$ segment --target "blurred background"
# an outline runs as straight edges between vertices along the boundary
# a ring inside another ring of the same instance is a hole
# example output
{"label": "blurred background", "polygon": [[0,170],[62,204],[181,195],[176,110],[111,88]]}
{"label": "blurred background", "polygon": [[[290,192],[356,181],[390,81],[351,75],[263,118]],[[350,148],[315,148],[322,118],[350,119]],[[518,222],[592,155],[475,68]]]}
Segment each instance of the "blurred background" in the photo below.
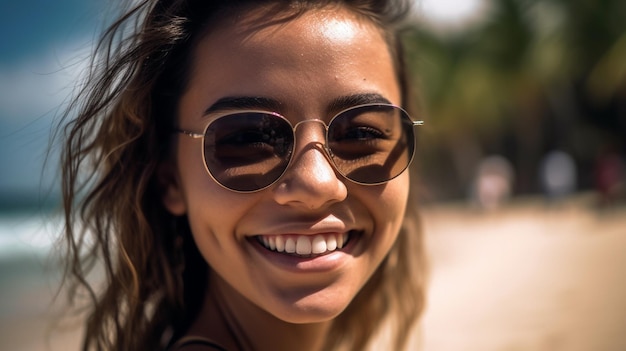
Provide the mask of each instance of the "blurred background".
{"label": "blurred background", "polygon": [[409,30],[407,41],[417,89],[429,125],[422,134],[421,173],[427,186],[424,198],[435,201],[464,198],[475,193],[483,177],[499,172],[511,183],[511,196],[542,194],[552,197],[580,191],[597,190],[605,197],[602,201],[612,201],[624,196],[624,164],[626,149],[626,2],[618,0],[541,0],[475,0],[471,1],[433,1],[436,7],[454,3],[459,17],[464,7],[470,12],[473,3],[474,13],[465,14],[463,18],[446,18],[433,23],[437,16],[429,16],[429,2],[422,3],[424,10],[417,25]]}
{"label": "blurred background", "polygon": [[[428,122],[419,131],[419,151],[413,166],[421,179],[415,186],[420,197],[431,273],[430,298],[426,315],[413,343],[427,351],[464,350],[626,350],[626,65],[626,2],[619,0],[416,0],[414,15],[406,28],[405,39],[417,113]],[[53,244],[59,227],[57,207],[59,199],[57,164],[58,145],[50,144],[51,126],[64,108],[80,74],[85,69],[92,44],[115,8],[112,3],[94,0],[0,1],[0,264],[0,350],[76,349],[80,330],[63,324],[50,328],[63,304],[49,305],[60,278]]]}

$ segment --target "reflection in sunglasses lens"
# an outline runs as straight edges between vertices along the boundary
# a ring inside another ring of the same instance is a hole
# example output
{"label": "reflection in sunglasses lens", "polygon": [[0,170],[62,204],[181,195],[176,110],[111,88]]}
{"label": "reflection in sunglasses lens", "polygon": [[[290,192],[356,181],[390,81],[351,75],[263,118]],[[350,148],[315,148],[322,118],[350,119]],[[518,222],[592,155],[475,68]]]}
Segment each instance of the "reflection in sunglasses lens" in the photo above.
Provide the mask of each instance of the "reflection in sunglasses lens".
{"label": "reflection in sunglasses lens", "polygon": [[242,113],[222,117],[213,122],[206,131],[205,140],[205,161],[209,170],[215,179],[228,188],[239,191],[253,191],[267,186],[276,180],[283,172],[289,161],[293,145],[293,133],[291,127],[287,121],[274,115],[262,113]]}

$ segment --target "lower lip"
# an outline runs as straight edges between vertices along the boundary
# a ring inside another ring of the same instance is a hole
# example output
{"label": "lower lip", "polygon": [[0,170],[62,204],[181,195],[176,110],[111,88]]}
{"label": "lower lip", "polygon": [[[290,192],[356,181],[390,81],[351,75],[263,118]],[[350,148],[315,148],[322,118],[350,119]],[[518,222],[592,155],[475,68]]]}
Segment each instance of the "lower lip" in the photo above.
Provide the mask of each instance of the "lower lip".
{"label": "lower lip", "polygon": [[273,265],[283,270],[298,273],[315,273],[331,271],[337,269],[346,263],[349,259],[353,257],[351,253],[358,241],[361,235],[357,233],[351,233],[347,244],[341,249],[336,250],[330,253],[312,257],[302,257],[289,254],[272,251],[266,248],[255,238],[250,238],[249,241],[257,252],[261,254],[262,257]]}

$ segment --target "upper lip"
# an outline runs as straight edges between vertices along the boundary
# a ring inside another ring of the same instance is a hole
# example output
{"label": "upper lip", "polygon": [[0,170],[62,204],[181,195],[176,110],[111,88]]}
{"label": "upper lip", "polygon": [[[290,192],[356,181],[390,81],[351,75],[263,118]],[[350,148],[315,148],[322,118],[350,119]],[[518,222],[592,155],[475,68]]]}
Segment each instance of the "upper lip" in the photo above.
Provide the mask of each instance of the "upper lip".
{"label": "upper lip", "polygon": [[253,234],[254,236],[261,235],[284,235],[288,234],[303,235],[313,235],[327,233],[344,233],[356,229],[354,225],[336,217],[332,216],[329,216],[316,221],[297,221],[283,220],[268,224],[262,227],[261,230],[256,230]]}

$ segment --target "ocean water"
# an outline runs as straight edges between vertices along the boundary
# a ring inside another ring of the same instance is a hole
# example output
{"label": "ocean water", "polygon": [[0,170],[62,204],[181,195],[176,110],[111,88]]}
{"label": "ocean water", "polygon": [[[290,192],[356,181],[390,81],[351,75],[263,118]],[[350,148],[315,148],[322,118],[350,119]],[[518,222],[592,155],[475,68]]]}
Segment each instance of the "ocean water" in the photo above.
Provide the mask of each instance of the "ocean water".
{"label": "ocean water", "polygon": [[49,255],[61,227],[59,218],[52,215],[31,213],[25,212],[21,213],[8,213],[0,214],[0,260],[9,259],[22,256],[35,256],[40,257]]}

